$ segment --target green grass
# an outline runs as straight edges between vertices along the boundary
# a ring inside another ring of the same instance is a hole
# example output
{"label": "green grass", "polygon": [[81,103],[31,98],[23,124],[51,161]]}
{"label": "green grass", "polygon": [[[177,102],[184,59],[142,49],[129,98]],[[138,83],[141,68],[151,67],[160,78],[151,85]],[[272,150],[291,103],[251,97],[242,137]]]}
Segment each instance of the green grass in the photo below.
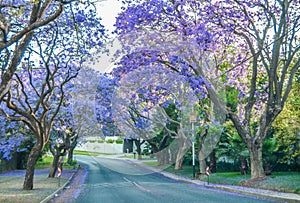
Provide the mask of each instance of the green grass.
{"label": "green grass", "polygon": [[[38,160],[35,166],[35,169],[50,169],[53,161],[53,157],[48,155],[44,155],[41,159]],[[69,169],[73,169],[76,168],[77,162],[76,160],[73,160],[73,163],[71,165],[67,163],[67,159],[65,159],[63,166],[63,168]]]}
{"label": "green grass", "polygon": [[45,169],[50,168],[51,164],[52,164],[53,158],[52,156],[45,155],[40,159],[38,160],[35,166],[35,169]]}
{"label": "green grass", "polygon": [[157,165],[157,161],[150,161],[146,162],[143,164],[147,165],[155,167],[159,167]]}
{"label": "green grass", "polygon": [[[273,175],[269,176],[268,176],[266,180],[260,181],[251,182],[251,187],[263,188],[264,189],[276,190],[284,192],[289,192],[296,193],[300,194],[300,173],[294,172],[273,172]],[[229,172],[225,173],[219,173],[211,174],[210,177],[210,182],[220,184],[236,185],[240,185],[242,181],[250,179],[251,175],[242,175],[241,176],[239,172]],[[203,178],[201,179],[206,181],[208,177],[200,177]]]}
{"label": "green grass", "polygon": [[269,189],[276,190],[279,188],[279,191],[288,192],[292,192],[300,194],[300,173],[294,172],[274,172],[270,177],[269,175],[268,179],[263,181],[254,183],[256,187],[265,188]]}
{"label": "green grass", "polygon": [[93,156],[97,156],[101,155],[101,153],[95,152],[82,151],[78,150],[74,150],[74,155],[80,155]]}
{"label": "green grass", "polygon": [[59,188],[58,183],[59,180],[60,181],[60,185],[63,185],[67,180],[68,179],[62,177],[60,180],[57,179],[59,178],[47,178],[47,175],[43,174],[39,175],[35,175],[34,178],[34,189],[32,190],[22,190],[23,180],[24,182],[24,177],[14,176],[2,176],[0,180],[0,202],[13,203],[17,202],[28,203],[36,203],[40,202]]}
{"label": "green grass", "polygon": [[[286,192],[290,192],[300,194],[300,172],[273,172],[272,176],[268,176],[266,180],[255,182],[251,182],[251,187],[274,190],[279,191]],[[242,175],[238,172],[222,172],[216,173],[210,175],[209,179],[210,183],[230,185],[241,185],[241,182],[250,179],[251,175]],[[191,178],[193,177],[193,173],[192,166],[184,166],[182,170],[174,170],[174,166],[157,166],[157,161],[151,162],[145,162],[144,164],[158,168],[174,174],[186,177]],[[207,181],[207,176],[203,175],[199,177],[200,180]],[[195,169],[198,171],[198,168]]]}

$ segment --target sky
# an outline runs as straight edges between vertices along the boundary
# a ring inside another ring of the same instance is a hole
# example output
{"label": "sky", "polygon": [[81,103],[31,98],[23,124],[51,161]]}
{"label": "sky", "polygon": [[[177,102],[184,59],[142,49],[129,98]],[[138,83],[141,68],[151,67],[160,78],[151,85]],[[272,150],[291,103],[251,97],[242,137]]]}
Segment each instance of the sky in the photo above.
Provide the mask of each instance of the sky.
{"label": "sky", "polygon": [[[121,12],[121,5],[122,5],[121,1],[115,0],[99,0],[99,3],[97,3],[97,10],[98,14],[102,19],[102,23],[109,32],[110,34],[114,29],[115,19],[118,13]],[[105,54],[100,55],[102,56],[97,56],[97,60],[99,60],[99,63],[95,64],[86,64],[89,66],[103,73],[106,72],[110,72],[113,67],[113,65],[112,56],[108,56]],[[109,47],[111,53],[113,53],[121,46],[115,45],[113,47]]]}
{"label": "sky", "polygon": [[121,11],[121,7],[122,3],[120,1],[116,0],[99,0],[101,1],[97,4],[97,8],[98,14],[102,19],[103,24],[111,31],[113,31],[113,25],[115,22],[115,18],[120,11]]}

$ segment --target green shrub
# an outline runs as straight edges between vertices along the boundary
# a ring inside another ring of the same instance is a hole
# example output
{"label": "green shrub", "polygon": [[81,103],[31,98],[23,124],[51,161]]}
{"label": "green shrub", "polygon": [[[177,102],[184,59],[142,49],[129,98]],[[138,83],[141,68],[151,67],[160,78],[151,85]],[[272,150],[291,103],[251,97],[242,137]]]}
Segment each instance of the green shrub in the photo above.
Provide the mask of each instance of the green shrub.
{"label": "green shrub", "polygon": [[119,139],[117,139],[116,142],[116,144],[122,144],[123,142],[123,140]]}
{"label": "green shrub", "polygon": [[104,143],[106,141],[104,140],[98,140],[98,143]]}
{"label": "green shrub", "polygon": [[113,139],[108,139],[106,142],[111,144],[115,142],[114,141]]}

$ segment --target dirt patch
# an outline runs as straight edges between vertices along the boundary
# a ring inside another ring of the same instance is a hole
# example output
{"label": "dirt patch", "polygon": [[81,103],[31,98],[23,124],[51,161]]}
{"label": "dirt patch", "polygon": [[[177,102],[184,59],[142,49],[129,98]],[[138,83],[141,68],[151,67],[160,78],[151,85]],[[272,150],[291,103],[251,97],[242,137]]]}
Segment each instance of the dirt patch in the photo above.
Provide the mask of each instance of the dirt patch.
{"label": "dirt patch", "polygon": [[84,182],[87,174],[87,170],[83,168],[79,168],[70,182],[66,187],[66,188],[59,192],[56,197],[50,200],[49,202],[52,203],[65,203],[74,202],[80,193],[80,192],[82,188],[81,186]]}

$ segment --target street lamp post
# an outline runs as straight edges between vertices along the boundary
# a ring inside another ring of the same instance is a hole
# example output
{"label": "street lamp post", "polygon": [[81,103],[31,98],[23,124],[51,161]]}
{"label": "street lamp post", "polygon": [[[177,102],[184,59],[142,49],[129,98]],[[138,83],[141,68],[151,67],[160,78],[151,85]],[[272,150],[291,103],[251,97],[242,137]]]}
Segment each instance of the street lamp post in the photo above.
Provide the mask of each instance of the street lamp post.
{"label": "street lamp post", "polygon": [[192,157],[193,173],[193,178],[195,178],[195,139],[194,124],[196,121],[196,115],[193,110],[190,115],[190,120],[192,127],[192,138],[193,136],[192,141]]}

